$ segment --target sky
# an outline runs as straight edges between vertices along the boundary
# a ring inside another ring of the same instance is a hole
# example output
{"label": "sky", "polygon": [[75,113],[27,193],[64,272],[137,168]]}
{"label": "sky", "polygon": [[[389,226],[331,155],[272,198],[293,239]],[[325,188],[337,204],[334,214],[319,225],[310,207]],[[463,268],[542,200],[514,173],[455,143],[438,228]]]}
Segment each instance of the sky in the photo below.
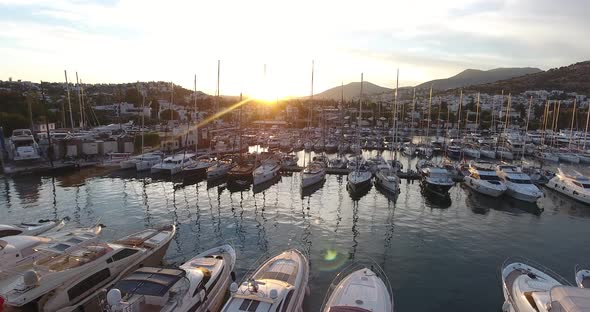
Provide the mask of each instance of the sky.
{"label": "sky", "polygon": [[360,80],[361,71],[367,81],[394,88],[396,68],[400,68],[400,86],[410,86],[430,80],[452,76],[467,68],[486,69],[501,67],[537,67],[545,70],[586,60],[590,57],[590,43],[588,39],[590,1],[576,0],[414,0],[410,1],[382,0],[347,1],[313,0],[282,1],[248,0],[139,1],[125,0],[90,1],[82,0],[0,0],[0,80],[19,79],[30,81],[64,81],[64,70],[73,78],[76,71],[85,83],[152,81],[170,81],[191,89],[197,74],[197,89],[214,95],[217,81],[217,61],[221,60],[219,93],[227,95],[247,94],[266,98],[310,95],[311,89],[312,59],[314,63],[314,93],[342,84]]}

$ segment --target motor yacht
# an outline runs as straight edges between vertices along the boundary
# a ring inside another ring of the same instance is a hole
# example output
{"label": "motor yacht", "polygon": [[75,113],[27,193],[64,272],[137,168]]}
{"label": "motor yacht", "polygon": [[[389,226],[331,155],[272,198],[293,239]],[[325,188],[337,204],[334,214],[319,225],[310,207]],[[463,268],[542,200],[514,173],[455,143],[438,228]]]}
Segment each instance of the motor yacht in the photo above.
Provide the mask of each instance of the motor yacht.
{"label": "motor yacht", "polygon": [[104,292],[100,292],[97,296],[79,306],[75,311],[86,312],[91,312],[93,302],[107,301],[107,311],[117,312],[130,311],[194,312],[217,311],[221,308],[230,284],[233,280],[234,275],[233,271],[236,259],[235,251],[229,244],[207,250],[194,257],[177,268],[145,267],[140,268],[116,282],[104,297]]}
{"label": "motor yacht", "polygon": [[0,275],[3,279],[20,274],[31,267],[36,260],[44,258],[52,251],[61,252],[68,252],[86,244],[96,241],[104,225],[95,225],[97,226],[86,228],[79,228],[52,233],[48,233],[44,236],[29,236],[25,235],[9,236],[0,239]]}
{"label": "motor yacht", "polygon": [[496,172],[498,175],[507,186],[506,194],[516,199],[533,203],[543,196],[543,192],[535,185],[532,182],[528,175],[520,171],[517,167],[509,165],[497,165]]}
{"label": "motor yacht", "polygon": [[438,195],[445,196],[449,196],[448,192],[453,185],[454,187],[454,183],[450,174],[447,169],[434,166],[426,166],[420,169],[422,186],[428,190]]}
{"label": "motor yacht", "polygon": [[535,153],[535,157],[540,160],[542,161],[559,162],[559,156],[556,154],[546,150],[540,150]]}
{"label": "motor yacht", "polygon": [[253,176],[253,185],[258,185],[265,182],[269,181],[278,176],[281,168],[279,161],[275,159],[267,159],[262,161],[260,166],[255,169],[252,174]]}
{"label": "motor yacht", "polygon": [[174,175],[180,173],[185,166],[189,166],[195,162],[196,154],[192,153],[180,153],[166,158],[161,162],[151,167],[151,174],[163,174]]}
{"label": "motor yacht", "polygon": [[85,245],[69,252],[61,252],[54,250],[44,250],[47,256],[35,261],[32,270],[27,271],[13,282],[0,290],[0,294],[5,300],[5,304],[11,308],[42,311],[54,311],[75,305],[106,285],[120,275],[130,272],[141,266],[159,265],[175,232],[175,225],[160,228],[144,230],[111,243],[102,243],[96,242]]}
{"label": "motor yacht", "polygon": [[558,172],[545,186],[565,195],[571,198],[586,204],[590,204],[590,179],[576,171],[574,175],[569,175],[565,173],[558,167]]}
{"label": "motor yacht", "polygon": [[8,150],[13,161],[29,161],[36,160],[40,158],[40,154],[38,145],[32,133],[29,129],[14,129],[8,143]]}
{"label": "motor yacht", "polygon": [[355,265],[344,270],[336,277],[332,284],[320,311],[325,312],[358,312],[381,311],[394,311],[394,304],[393,295],[389,281],[382,269],[375,264],[370,267],[359,265]]}
{"label": "motor yacht", "polygon": [[465,176],[463,183],[474,191],[488,196],[497,197],[501,196],[507,189],[507,187],[497,174],[492,164],[488,163],[471,163],[468,169],[469,175]]}
{"label": "motor yacht", "polygon": [[56,220],[40,220],[37,222],[32,222],[9,225],[10,224],[0,224],[0,238],[8,236],[22,235],[35,236],[42,234],[49,231],[58,231],[64,227],[69,218],[66,217],[62,219]]}
{"label": "motor yacht", "polygon": [[421,157],[430,158],[432,157],[434,152],[433,149],[433,148],[423,145],[416,147],[416,149],[417,155]]}
{"label": "motor yacht", "polygon": [[379,187],[391,194],[395,194],[399,193],[400,189],[399,184],[400,186],[400,180],[398,176],[397,177],[398,170],[392,167],[388,164],[384,165],[379,165],[376,172],[375,177],[375,184]]}
{"label": "motor yacht", "polygon": [[480,153],[480,156],[486,158],[491,159],[495,159],[496,155],[496,153],[494,149],[491,146],[487,145],[481,145],[479,149]]}
{"label": "motor yacht", "polygon": [[[568,309],[564,310],[560,309],[567,300],[565,300],[564,294],[580,290],[579,288],[570,287],[569,282],[549,269],[537,264],[530,264],[530,261],[518,260],[514,263],[510,258],[502,266],[501,270],[502,286],[505,300],[501,310],[504,312],[538,312],[561,311],[583,311],[576,309]],[[569,307],[574,307],[570,304],[575,304],[575,301],[570,301]],[[587,297],[590,290],[584,290]]]}
{"label": "motor yacht", "polygon": [[236,166],[236,164],[231,160],[217,160],[219,161],[215,161],[213,165],[208,168],[207,169],[207,179],[216,179],[224,177],[228,174],[230,170]]}
{"label": "motor yacht", "polygon": [[270,311],[293,312],[302,311],[302,303],[306,293],[309,274],[309,263],[307,257],[302,253],[294,248],[281,253],[262,264],[251,276],[247,276],[243,282],[239,286],[234,282],[230,287],[231,296],[221,311],[225,312],[231,312],[246,311],[255,312]]}
{"label": "motor yacht", "polygon": [[447,153],[448,157],[457,159],[461,158],[462,154],[462,150],[460,146],[458,145],[456,145],[452,144],[454,145],[449,145],[447,148]]}
{"label": "motor yacht", "polygon": [[481,156],[480,150],[474,145],[470,144],[467,144],[463,149],[465,156],[472,158],[479,159]]}

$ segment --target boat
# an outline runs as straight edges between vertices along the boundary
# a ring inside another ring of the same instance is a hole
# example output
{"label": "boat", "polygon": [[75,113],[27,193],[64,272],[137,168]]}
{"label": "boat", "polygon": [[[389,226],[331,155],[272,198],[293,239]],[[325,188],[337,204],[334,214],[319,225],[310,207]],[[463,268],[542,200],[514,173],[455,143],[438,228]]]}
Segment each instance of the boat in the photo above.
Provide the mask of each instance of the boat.
{"label": "boat", "polygon": [[399,184],[400,186],[400,180],[397,174],[398,170],[397,170],[388,164],[384,165],[379,165],[376,172],[375,177],[375,184],[379,187],[391,194],[395,194],[399,193],[400,189]]}
{"label": "boat", "polygon": [[576,264],[575,271],[575,277],[576,285],[581,288],[586,288],[590,289],[590,271],[589,269],[585,267],[581,267],[577,265]]}
{"label": "boat", "polygon": [[502,160],[512,160],[514,159],[514,155],[511,150],[506,147],[500,146],[496,148],[496,158]]}
{"label": "boat", "polygon": [[257,185],[271,180],[279,175],[279,171],[281,168],[279,161],[275,159],[267,159],[262,161],[260,166],[255,169],[252,174],[253,176],[253,185]]}
{"label": "boat", "polygon": [[151,174],[165,174],[174,175],[182,171],[183,168],[195,162],[196,154],[190,153],[180,153],[166,158],[161,162],[151,167]]}
{"label": "boat", "polygon": [[0,238],[8,236],[23,235],[32,236],[36,236],[44,233],[50,231],[58,231],[64,227],[69,218],[66,217],[62,219],[56,220],[40,220],[37,222],[32,222],[9,225],[10,224],[0,224]]}
{"label": "boat", "polygon": [[150,170],[151,168],[161,162],[164,155],[162,152],[153,152],[151,153],[147,153],[140,155],[136,157],[135,167],[138,172]]}
{"label": "boat", "polygon": [[205,176],[207,172],[207,169],[213,165],[214,164],[210,159],[206,158],[199,158],[183,167],[182,170],[182,174],[186,176]]}
{"label": "boat", "polygon": [[564,195],[581,202],[590,205],[590,179],[578,172],[573,175],[566,174],[558,167],[558,172],[545,186],[550,189],[554,190]]}
{"label": "boat", "polygon": [[235,250],[229,245],[223,245],[203,252],[176,268],[148,267],[143,267],[136,270],[115,283],[105,296],[105,292],[101,292],[91,300],[79,305],[75,311],[86,312],[92,311],[92,304],[98,301],[107,302],[106,311],[131,311],[194,312],[217,311],[221,308],[230,284],[235,276],[233,271],[236,259]]}
{"label": "boat", "polygon": [[335,143],[337,142],[332,141],[328,141],[330,142],[326,143],[325,148],[327,153],[335,153],[338,149],[338,144]]}
{"label": "boat", "polygon": [[487,145],[481,145],[479,149],[481,157],[487,158],[490,159],[495,159],[496,155],[496,153],[494,149],[491,146]]}
{"label": "boat", "polygon": [[[528,260],[516,259],[518,260],[509,259],[504,262],[501,269],[502,287],[505,301],[502,307],[502,312],[538,312],[561,311],[581,311],[583,310],[571,309],[562,310],[558,308],[564,303],[560,303],[561,296],[554,296],[553,292],[557,289],[569,289],[578,289],[571,286],[565,279],[544,266],[532,263]],[[575,303],[570,301],[571,304]]]}
{"label": "boat", "polygon": [[556,154],[549,151],[539,150],[539,151],[535,153],[535,157],[543,161],[559,162],[559,156]]}
{"label": "boat", "polygon": [[337,157],[329,161],[330,165],[330,168],[342,169],[346,169],[347,167],[348,161],[347,157],[343,154],[339,157]]}
{"label": "boat", "polygon": [[251,181],[252,177],[252,174],[255,168],[255,166],[253,162],[241,161],[243,162],[240,162],[235,166],[231,169],[230,169],[228,173],[228,177],[230,181]]}
{"label": "boat", "polygon": [[434,166],[426,166],[420,169],[421,178],[422,186],[428,190],[438,195],[447,196],[450,189],[454,184],[451,175],[447,169]]}
{"label": "boat", "polygon": [[12,136],[9,138],[7,151],[8,150],[13,161],[29,161],[36,160],[40,159],[39,147],[32,133],[29,129],[16,129],[12,131]]}
{"label": "boat", "polygon": [[488,163],[471,163],[468,169],[469,175],[464,176],[464,185],[476,192],[493,197],[500,197],[507,189],[507,187],[497,174],[492,164]]}
{"label": "boat", "polygon": [[103,287],[119,276],[142,266],[154,266],[160,263],[175,232],[175,226],[171,225],[159,228],[144,230],[111,243],[92,242],[69,252],[62,252],[55,250],[43,250],[48,255],[34,262],[32,270],[27,271],[13,282],[2,289],[0,294],[5,300],[5,304],[10,308],[19,308],[28,310],[49,311],[54,311],[76,305],[87,297]]}
{"label": "boat", "polygon": [[25,235],[9,236],[0,239],[0,277],[5,278],[19,274],[30,268],[33,263],[37,260],[45,257],[52,252],[68,252],[86,244],[96,241],[104,226],[99,224],[92,227],[86,228],[79,228],[52,233],[48,233],[44,236],[29,236]]}
{"label": "boat", "polygon": [[471,158],[479,159],[481,156],[480,150],[475,146],[471,144],[466,144],[464,148],[463,149],[464,155]]}
{"label": "boat", "polygon": [[388,279],[384,272],[378,265],[374,264],[369,267],[360,264],[356,264],[348,267],[339,273],[332,283],[329,291],[324,300],[324,302],[320,311],[325,312],[360,312],[381,311],[394,312],[394,306],[393,293]]}
{"label": "boat", "polygon": [[247,276],[239,286],[234,282],[230,287],[230,297],[223,308],[222,312],[231,312],[246,311],[257,312],[268,311],[297,312],[302,311],[302,303],[306,292],[309,275],[309,262],[306,256],[297,249],[289,249],[270,259],[265,262],[251,275]]}
{"label": "boat", "polygon": [[349,173],[348,176],[348,181],[347,185],[351,191],[358,191],[370,187],[372,178],[372,173],[366,168],[360,168]]}
{"label": "boat", "polygon": [[98,165],[99,167],[108,168],[121,168],[121,162],[126,161],[131,157],[131,153],[116,153],[112,152],[114,153],[108,153],[106,158],[100,163]]}
{"label": "boat", "polygon": [[496,172],[501,179],[506,184],[507,188],[506,194],[513,198],[527,202],[535,203],[540,198],[543,196],[543,192],[533,183],[528,175],[520,171],[517,167],[510,165],[497,165]]}
{"label": "boat", "polygon": [[434,152],[433,149],[433,148],[423,145],[421,145],[416,148],[417,155],[421,157],[430,158],[432,157]]}
{"label": "boat", "polygon": [[233,161],[229,160],[217,160],[219,161],[215,161],[213,165],[208,168],[207,169],[207,179],[216,179],[221,178],[227,175],[231,169],[235,167],[236,165]]}
{"label": "boat", "polygon": [[558,152],[557,155],[560,161],[561,161],[574,164],[578,164],[580,163],[580,159],[578,155],[570,151],[560,151],[562,152]]}
{"label": "boat", "polygon": [[319,161],[313,161],[307,165],[303,170],[301,176],[301,189],[306,188],[319,183],[325,179],[326,171],[326,163]]}
{"label": "boat", "polygon": [[410,143],[403,145],[403,150],[402,152],[406,155],[412,157],[417,155],[417,152],[416,147],[414,144]]}
{"label": "boat", "polygon": [[291,154],[285,154],[281,156],[281,165],[283,168],[292,167],[296,167],[299,159],[297,155]]}
{"label": "boat", "polygon": [[462,150],[460,146],[452,144],[447,147],[447,153],[448,157],[457,159],[461,158],[462,154]]}

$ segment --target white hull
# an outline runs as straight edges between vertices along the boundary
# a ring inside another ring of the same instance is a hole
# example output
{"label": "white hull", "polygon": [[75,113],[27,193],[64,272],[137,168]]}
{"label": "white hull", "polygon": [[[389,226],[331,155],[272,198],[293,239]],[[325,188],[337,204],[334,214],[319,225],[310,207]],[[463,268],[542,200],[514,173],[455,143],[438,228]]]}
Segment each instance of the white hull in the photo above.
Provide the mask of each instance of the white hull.
{"label": "white hull", "polygon": [[325,170],[321,172],[316,174],[302,174],[301,188],[305,188],[317,184],[321,182],[325,179]]}
{"label": "white hull", "polygon": [[495,152],[491,150],[480,150],[480,154],[482,157],[491,159],[495,159]]}
{"label": "white hull", "polygon": [[265,170],[262,172],[258,172],[255,170],[253,174],[253,184],[256,185],[272,180],[274,178],[279,175],[280,166],[277,165],[277,166],[273,168],[270,170]]}
{"label": "white hull", "polygon": [[571,163],[578,164],[580,163],[580,159],[577,155],[566,153],[560,153],[558,154],[560,162],[561,161]]}
{"label": "white hull", "polygon": [[376,175],[375,179],[375,183],[382,188],[388,192],[393,194],[397,194],[400,191],[399,186],[399,181],[396,179],[392,181],[388,178],[387,174],[383,172],[378,172]]}
{"label": "white hull", "polygon": [[149,161],[143,160],[136,163],[136,171],[140,171],[138,172],[150,170],[153,166],[157,165],[157,164],[163,162],[160,160],[155,160]]}
{"label": "white hull", "polygon": [[498,185],[491,185],[481,180],[475,179],[467,175],[464,179],[464,185],[465,185],[474,191],[481,194],[493,197],[498,197],[506,192],[506,186],[502,184]]}
{"label": "white hull", "polygon": [[584,189],[584,191],[580,190],[573,190],[572,187],[567,185],[561,181],[558,177],[553,177],[545,186],[566,196],[583,203],[590,205],[590,190]]}
{"label": "white hull", "polygon": [[531,203],[536,203],[537,201],[540,197],[535,195],[522,192],[521,192],[517,190],[513,187],[508,186],[506,193],[509,196],[518,200],[519,200]]}
{"label": "white hull", "polygon": [[368,268],[364,268],[354,272],[345,277],[335,288],[333,292],[328,299],[322,311],[327,312],[331,311],[334,307],[345,307],[350,309],[350,311],[356,311],[355,308],[361,311],[393,311],[393,302],[386,285],[379,276]]}

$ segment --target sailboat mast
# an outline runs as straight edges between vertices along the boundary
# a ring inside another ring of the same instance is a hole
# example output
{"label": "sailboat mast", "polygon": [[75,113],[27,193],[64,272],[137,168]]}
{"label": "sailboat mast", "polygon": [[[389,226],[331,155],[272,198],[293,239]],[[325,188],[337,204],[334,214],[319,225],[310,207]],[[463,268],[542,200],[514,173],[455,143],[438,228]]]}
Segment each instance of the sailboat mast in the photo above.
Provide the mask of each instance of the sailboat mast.
{"label": "sailboat mast", "polygon": [[194,123],[195,121],[195,138],[196,136],[195,143],[195,154],[198,154],[198,143],[199,139],[198,126],[198,120],[197,101],[197,97],[196,78],[196,73],[194,76],[194,104],[195,118]]}
{"label": "sailboat mast", "polygon": [[69,84],[67,76],[67,72],[65,69],[64,72],[66,84],[67,98],[69,110],[70,123],[71,127],[71,131],[73,132],[74,127],[74,123],[73,119],[71,102],[70,95],[70,91]]}
{"label": "sailboat mast", "polygon": [[583,148],[584,153],[585,151],[586,145],[588,132],[588,128],[590,119],[590,105],[588,108],[586,124],[585,129],[584,139]]}
{"label": "sailboat mast", "polygon": [[[391,148],[391,152],[393,155],[393,161],[397,160],[397,154],[394,149],[396,144],[397,138],[397,119],[396,121],[397,113],[397,99],[398,95],[399,79],[399,69],[397,69],[396,76],[396,87],[394,95],[394,103],[392,112],[393,118],[392,116],[393,126],[393,134]],[[414,98],[415,96],[415,87],[414,89]],[[396,164],[392,164],[393,167]]]}
{"label": "sailboat mast", "polygon": [[574,101],[572,113],[572,119],[571,123],[570,132],[569,136],[571,137],[569,139],[568,150],[572,151],[571,150],[572,141],[573,135],[573,130],[575,118],[576,104],[576,98],[574,98]]}
{"label": "sailboat mast", "polygon": [[[526,124],[525,129],[525,139],[528,132],[529,123],[531,110],[532,108],[532,97],[531,95],[529,102]],[[523,144],[522,154],[521,161],[524,159],[525,151],[526,144]],[[526,138],[525,141],[526,143]]]}
{"label": "sailboat mast", "polygon": [[480,99],[480,95],[479,91],[477,95],[476,112],[476,117],[475,121],[476,131],[479,127],[479,117]]}
{"label": "sailboat mast", "polygon": [[458,132],[458,136],[460,139],[461,135],[461,114],[463,98],[463,93],[461,88],[460,93],[458,112],[457,120],[458,126],[457,125]]}
{"label": "sailboat mast", "polygon": [[80,118],[79,125],[81,129],[83,126],[82,103],[81,96],[80,85],[77,71],[76,73],[76,85],[78,98],[79,108]]}
{"label": "sailboat mast", "polygon": [[145,99],[145,95],[142,89],[141,92],[139,86],[139,81],[137,85],[138,90],[142,95],[142,101],[141,120],[141,130],[140,128],[141,134],[141,154],[143,154],[144,150],[144,117]]}
{"label": "sailboat mast", "polygon": [[432,96],[433,87],[431,84],[429,95],[429,99],[428,114],[427,125],[426,136],[428,139],[429,135],[430,124],[431,114]]}

